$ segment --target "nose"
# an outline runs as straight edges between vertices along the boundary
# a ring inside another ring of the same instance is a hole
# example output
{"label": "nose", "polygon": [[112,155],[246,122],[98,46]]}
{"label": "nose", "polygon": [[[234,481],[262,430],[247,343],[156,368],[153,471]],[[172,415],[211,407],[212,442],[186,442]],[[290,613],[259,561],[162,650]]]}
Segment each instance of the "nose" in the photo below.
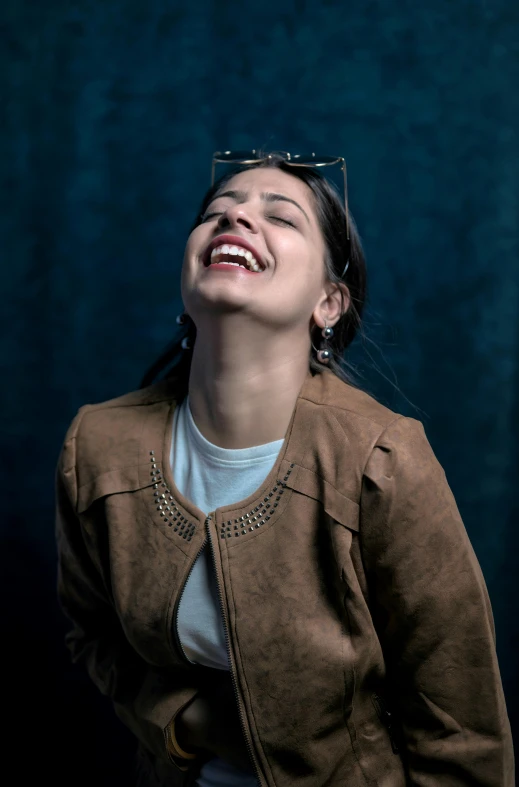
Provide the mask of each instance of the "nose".
{"label": "nose", "polygon": [[217,223],[219,228],[224,229],[230,227],[236,227],[243,226],[252,233],[258,233],[258,225],[250,210],[246,208],[243,204],[237,204],[228,208],[220,215]]}

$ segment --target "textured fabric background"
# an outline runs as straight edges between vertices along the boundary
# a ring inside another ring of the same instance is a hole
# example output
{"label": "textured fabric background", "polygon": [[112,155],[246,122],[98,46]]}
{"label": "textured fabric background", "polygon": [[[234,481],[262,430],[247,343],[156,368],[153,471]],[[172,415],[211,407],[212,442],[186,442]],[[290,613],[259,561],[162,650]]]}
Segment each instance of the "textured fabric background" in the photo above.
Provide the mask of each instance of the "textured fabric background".
{"label": "textured fabric background", "polygon": [[[70,666],[62,641],[64,625],[54,601],[53,474],[64,431],[80,405],[118,395],[138,386],[142,373],[171,338],[180,307],[179,275],[186,234],[208,182],[213,150],[259,148],[344,155],[348,164],[350,202],[367,252],[370,291],[365,343],[358,342],[350,354],[365,375],[364,384],[390,406],[421,420],[449,479],[486,578],[494,610],[501,670],[516,740],[519,728],[518,687],[518,399],[519,281],[518,4],[510,0],[352,0],[288,0],[281,2],[126,0],[3,0],[0,12],[0,239],[3,306],[1,311],[3,508],[1,520],[3,655],[8,657],[7,687],[14,702],[5,716],[27,756],[21,765],[66,778],[72,766],[80,769],[70,784],[130,784],[132,742],[81,672]],[[397,381],[400,393],[385,378]]]}

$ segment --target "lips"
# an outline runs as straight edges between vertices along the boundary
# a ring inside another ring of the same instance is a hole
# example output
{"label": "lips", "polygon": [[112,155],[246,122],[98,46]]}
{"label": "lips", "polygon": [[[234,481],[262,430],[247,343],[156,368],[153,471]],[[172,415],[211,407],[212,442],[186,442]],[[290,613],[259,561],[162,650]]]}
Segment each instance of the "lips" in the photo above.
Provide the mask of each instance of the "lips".
{"label": "lips", "polygon": [[262,257],[252,245],[242,237],[238,235],[224,234],[216,237],[211,241],[204,252],[202,259],[203,264],[207,267],[210,263],[210,257],[213,249],[225,244],[238,246],[252,253],[260,266],[265,269],[266,265]]}

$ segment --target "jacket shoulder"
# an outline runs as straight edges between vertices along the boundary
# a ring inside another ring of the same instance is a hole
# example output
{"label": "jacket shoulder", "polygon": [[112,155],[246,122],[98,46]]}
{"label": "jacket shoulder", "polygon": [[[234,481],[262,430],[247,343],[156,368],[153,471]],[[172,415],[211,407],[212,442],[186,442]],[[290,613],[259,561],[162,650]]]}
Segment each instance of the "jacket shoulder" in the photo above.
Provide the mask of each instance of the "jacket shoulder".
{"label": "jacket shoulder", "polygon": [[170,382],[164,381],[144,388],[131,391],[110,399],[95,403],[86,403],[79,408],[68,429],[65,440],[76,436],[80,426],[85,418],[91,423],[101,420],[110,420],[114,410],[120,410],[133,409],[166,401],[173,401],[176,397],[174,388]]}
{"label": "jacket shoulder", "polygon": [[374,396],[345,382],[328,370],[324,371],[309,380],[302,393],[302,397],[319,406],[323,406],[332,411],[336,419],[350,429],[359,429],[374,434],[379,434],[397,419],[412,420],[377,401]]}
{"label": "jacket shoulder", "polygon": [[297,447],[301,441],[301,447],[293,461],[298,461],[305,470],[323,479],[340,494],[343,503],[345,497],[357,502],[366,468],[374,455],[388,455],[388,461],[408,462],[413,463],[416,458],[423,458],[428,445],[421,422],[397,412],[379,402],[371,395],[343,381],[328,369],[308,380],[301,393],[302,408],[298,426],[301,436],[294,442]]}
{"label": "jacket shoulder", "polygon": [[175,397],[173,384],[169,381],[163,381],[147,387],[130,391],[116,397],[97,403],[84,405],[81,409],[88,408],[88,411],[104,410],[116,408],[132,407],[152,404],[166,400],[170,400]]}
{"label": "jacket shoulder", "polygon": [[145,388],[131,391],[119,396],[96,403],[85,404],[78,409],[66,432],[58,464],[63,471],[76,467],[79,485],[89,482],[96,476],[128,466],[137,466],[142,460],[143,441],[156,443],[163,438],[165,421],[171,405],[176,399],[174,387],[170,381],[162,381]]}

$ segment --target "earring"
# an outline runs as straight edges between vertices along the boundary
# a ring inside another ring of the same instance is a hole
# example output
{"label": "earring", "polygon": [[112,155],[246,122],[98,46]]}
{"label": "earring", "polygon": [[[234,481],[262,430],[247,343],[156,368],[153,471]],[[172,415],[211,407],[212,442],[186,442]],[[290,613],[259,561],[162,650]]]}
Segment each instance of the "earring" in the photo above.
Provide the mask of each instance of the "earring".
{"label": "earring", "polygon": [[[176,316],[176,323],[179,325],[184,325],[188,323],[189,315],[185,312],[184,312]],[[189,336],[185,336],[181,341],[181,345],[182,349],[187,350],[191,350],[193,345],[192,346],[192,341]]]}
{"label": "earring", "polygon": [[325,327],[321,331],[321,335],[323,338],[320,349],[318,351],[312,341],[312,347],[316,352],[318,361],[324,364],[328,364],[333,357],[333,353],[328,344],[328,340],[332,338],[334,334],[333,328],[327,326],[325,319]]}

